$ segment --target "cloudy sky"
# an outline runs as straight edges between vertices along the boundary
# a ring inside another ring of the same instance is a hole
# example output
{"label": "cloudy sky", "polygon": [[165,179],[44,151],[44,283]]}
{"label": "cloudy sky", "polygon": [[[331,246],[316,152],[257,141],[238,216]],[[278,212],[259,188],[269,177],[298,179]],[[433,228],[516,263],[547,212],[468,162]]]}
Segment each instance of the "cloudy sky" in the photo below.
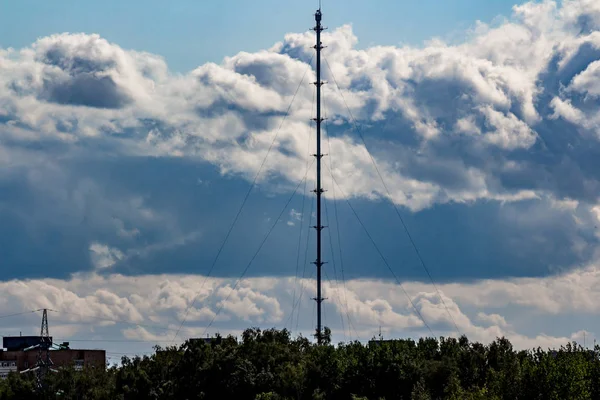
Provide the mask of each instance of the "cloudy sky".
{"label": "cloudy sky", "polygon": [[[314,328],[314,223],[315,168],[310,156],[314,151],[314,73],[312,4],[296,1],[287,9],[268,0],[248,4],[233,0],[231,5],[216,2],[203,10],[186,1],[165,12],[164,6],[119,6],[108,0],[84,11],[78,1],[47,11],[39,1],[11,2],[0,16],[0,315],[22,314],[0,318],[0,335],[36,333],[42,308],[50,308],[50,334],[79,347],[108,349],[110,356],[147,351],[155,344],[169,345],[191,336],[236,333],[249,326],[287,328],[309,336]],[[574,340],[591,344],[600,330],[598,315],[600,185],[600,3],[594,0],[541,1],[514,5],[502,0],[485,9],[475,0],[456,0],[438,24],[430,22],[427,1],[418,7],[383,1],[380,9],[362,12],[365,3],[347,7],[333,1],[324,3],[324,108],[324,171],[324,237],[324,323],[332,328],[336,340],[367,340],[382,331],[385,338],[464,334],[483,343],[505,335],[519,348],[556,346]],[[267,8],[284,21],[271,25],[264,14]]]}

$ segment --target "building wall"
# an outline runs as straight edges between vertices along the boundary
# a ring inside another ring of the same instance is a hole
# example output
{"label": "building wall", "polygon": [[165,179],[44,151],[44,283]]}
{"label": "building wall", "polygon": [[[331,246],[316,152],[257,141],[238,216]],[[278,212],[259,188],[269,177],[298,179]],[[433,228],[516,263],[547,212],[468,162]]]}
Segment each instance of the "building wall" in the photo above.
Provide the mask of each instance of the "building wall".
{"label": "building wall", "polygon": [[4,379],[5,378],[7,377],[10,372],[16,372],[17,370],[17,366],[15,361],[0,361],[0,378]]}
{"label": "building wall", "polygon": [[[70,349],[68,350],[56,350],[50,351],[50,357],[53,363],[56,367],[73,366],[78,369],[84,366],[95,366],[104,368],[106,365],[106,357],[105,350],[82,350]],[[7,375],[10,370],[22,371],[26,369],[34,367],[37,361],[38,354],[37,350],[25,351],[0,351],[0,376]]]}

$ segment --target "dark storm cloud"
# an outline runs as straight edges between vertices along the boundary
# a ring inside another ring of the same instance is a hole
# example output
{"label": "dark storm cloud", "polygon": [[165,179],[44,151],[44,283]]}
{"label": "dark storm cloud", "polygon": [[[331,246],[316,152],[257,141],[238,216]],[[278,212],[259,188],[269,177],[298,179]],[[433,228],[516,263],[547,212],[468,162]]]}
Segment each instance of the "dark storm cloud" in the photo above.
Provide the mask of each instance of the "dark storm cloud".
{"label": "dark storm cloud", "polygon": [[[329,118],[323,130],[331,135],[324,146],[346,197],[364,203],[366,215],[376,215],[384,197],[396,202],[411,221],[444,279],[495,276],[544,275],[554,263],[558,269],[593,257],[597,204],[600,191],[599,103],[594,80],[600,45],[596,4],[581,0],[562,3],[527,3],[516,8],[512,20],[492,28],[480,26],[464,44],[453,47],[436,41],[422,48],[373,47],[358,51],[351,27],[345,26],[325,35],[325,112]],[[228,218],[227,207],[236,208],[235,195],[245,190],[245,180],[252,180],[276,134],[278,138],[261,175],[258,201],[284,200],[286,191],[305,176],[311,130],[314,71],[309,64],[313,34],[288,34],[283,42],[266,51],[236,54],[219,64],[206,64],[185,75],[170,75],[165,62],[155,55],[124,50],[96,35],[64,34],[43,38],[22,51],[0,51],[0,118],[0,165],[8,167],[0,173],[3,184],[2,210],[17,238],[30,232],[51,236],[58,242],[33,240],[28,250],[11,252],[14,261],[27,254],[20,264],[31,266],[37,245],[53,264],[73,245],[73,262],[67,270],[98,268],[96,264],[127,273],[159,272],[173,259],[177,270],[188,272],[204,268],[220,235],[202,233]],[[274,236],[282,255],[264,259],[256,274],[288,273],[284,255],[294,251],[294,241]],[[346,104],[356,119],[391,193],[384,190],[348,114]],[[192,184],[192,180],[236,182],[215,200],[209,187]],[[462,220],[470,221],[461,234],[444,233],[444,240],[428,231],[439,225],[452,226]],[[272,216],[271,203],[263,208],[256,205],[254,217],[246,221],[253,229]],[[235,244],[240,247],[257,232],[244,226]],[[232,273],[244,260],[232,257],[221,272]],[[487,269],[478,268],[486,255],[482,247],[495,254]],[[391,229],[389,217],[379,217],[376,229]],[[298,87],[297,96],[284,125],[282,120]],[[191,179],[199,165],[207,169],[201,177]],[[27,271],[35,275],[47,262]],[[315,186],[313,175],[309,174],[308,188]],[[143,167],[126,164],[139,159]],[[85,262],[85,252],[96,254]],[[551,249],[540,256],[539,248]]]}

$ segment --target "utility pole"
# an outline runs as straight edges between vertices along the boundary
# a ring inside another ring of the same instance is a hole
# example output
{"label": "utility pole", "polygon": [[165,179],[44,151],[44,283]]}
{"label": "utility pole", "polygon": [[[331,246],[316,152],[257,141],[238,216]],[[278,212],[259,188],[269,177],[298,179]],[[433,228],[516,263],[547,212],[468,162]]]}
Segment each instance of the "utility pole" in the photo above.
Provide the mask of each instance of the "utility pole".
{"label": "utility pole", "polygon": [[48,324],[47,309],[43,309],[43,312],[40,335],[40,343],[38,349],[37,366],[37,385],[38,389],[42,389],[44,386],[44,379],[48,371],[52,364],[50,357],[50,348],[52,345],[49,333]]}
{"label": "utility pole", "polygon": [[321,160],[323,156],[321,152],[321,122],[324,120],[321,117],[321,87],[323,83],[321,80],[321,51],[323,47],[321,41],[321,33],[324,29],[321,24],[322,15],[320,6],[315,15],[316,26],[313,28],[316,33],[316,44],[314,47],[316,51],[316,86],[316,140],[317,140],[315,157],[316,157],[317,186],[315,191],[317,198],[317,223],[314,227],[317,233],[316,256],[315,264],[317,269],[317,295],[314,299],[317,303],[317,321],[316,336],[318,344],[322,344],[323,334],[322,336],[321,304],[323,300],[321,289],[321,268],[324,263],[321,258],[321,234],[323,227],[321,221],[321,196],[324,191],[321,186]]}

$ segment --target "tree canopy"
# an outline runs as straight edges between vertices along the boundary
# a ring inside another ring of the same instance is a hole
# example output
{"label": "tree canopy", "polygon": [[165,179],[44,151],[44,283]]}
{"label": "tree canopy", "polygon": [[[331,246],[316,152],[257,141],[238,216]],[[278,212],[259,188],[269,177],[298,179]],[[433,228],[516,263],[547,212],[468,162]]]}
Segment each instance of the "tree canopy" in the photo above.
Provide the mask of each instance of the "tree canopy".
{"label": "tree canopy", "polygon": [[499,338],[487,346],[465,338],[423,338],[417,341],[409,339],[331,344],[328,330],[325,335],[325,344],[318,346],[302,336],[294,338],[285,330],[252,328],[244,331],[240,338],[218,337],[207,343],[201,340],[189,340],[179,347],[155,348],[153,355],[131,358],[123,357],[119,366],[103,368],[85,368],[81,372],[67,367],[48,375],[44,391],[36,391],[33,377],[15,374],[0,382],[0,399],[206,399],[299,400],[310,399],[429,400],[438,399],[473,400],[543,399],[552,400],[600,398],[600,348],[588,350],[572,342],[556,350],[539,349],[516,351],[506,338]]}

